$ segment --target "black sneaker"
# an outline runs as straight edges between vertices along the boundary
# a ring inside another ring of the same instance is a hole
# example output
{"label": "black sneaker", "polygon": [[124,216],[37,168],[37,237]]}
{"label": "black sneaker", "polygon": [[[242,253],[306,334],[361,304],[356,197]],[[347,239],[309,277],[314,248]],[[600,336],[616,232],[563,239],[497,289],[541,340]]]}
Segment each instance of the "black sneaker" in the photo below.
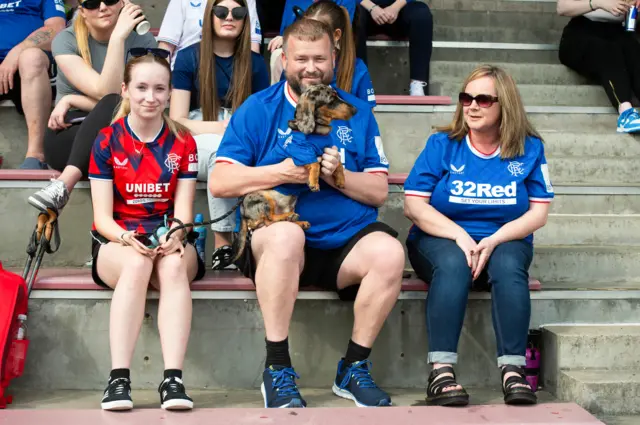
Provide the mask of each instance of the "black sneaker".
{"label": "black sneaker", "polygon": [[333,392],[338,396],[347,399],[353,400],[358,407],[380,407],[393,405],[389,395],[378,387],[372,378],[370,372],[371,366],[371,362],[367,360],[347,364],[342,358],[339,362],[335,381],[332,388]]}
{"label": "black sneaker", "polygon": [[214,250],[212,257],[212,270],[235,270],[238,268],[232,263],[233,255],[233,249],[230,245],[225,245]]}
{"label": "black sneaker", "polygon": [[271,366],[263,371],[263,382],[261,386],[261,390],[266,408],[302,408],[306,407],[306,402],[302,397],[297,387],[295,380],[298,376],[292,367]]}
{"label": "black sneaker", "polygon": [[162,409],[171,410],[189,410],[193,408],[193,400],[187,395],[182,379],[175,377],[171,377],[164,379],[160,385],[158,390],[160,394],[161,405]]}
{"label": "black sneaker", "polygon": [[117,378],[110,382],[105,390],[101,403],[101,409],[109,411],[114,411],[131,410],[133,407],[133,402],[131,396],[131,381],[126,378]]}

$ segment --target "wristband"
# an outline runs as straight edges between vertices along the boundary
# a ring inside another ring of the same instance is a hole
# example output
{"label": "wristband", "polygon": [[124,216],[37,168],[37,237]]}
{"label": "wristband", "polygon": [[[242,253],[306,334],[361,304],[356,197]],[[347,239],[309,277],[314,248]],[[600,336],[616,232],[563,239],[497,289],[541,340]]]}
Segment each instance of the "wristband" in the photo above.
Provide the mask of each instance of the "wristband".
{"label": "wristband", "polygon": [[124,246],[129,246],[130,244],[124,240],[124,235],[130,232],[123,232],[118,239],[120,243]]}
{"label": "wristband", "polygon": [[369,9],[369,13],[370,13],[372,12],[374,8],[379,7],[377,6],[379,5],[375,4]]}
{"label": "wristband", "polygon": [[591,10],[593,11],[595,10],[592,4],[592,0],[589,0],[589,5]]}

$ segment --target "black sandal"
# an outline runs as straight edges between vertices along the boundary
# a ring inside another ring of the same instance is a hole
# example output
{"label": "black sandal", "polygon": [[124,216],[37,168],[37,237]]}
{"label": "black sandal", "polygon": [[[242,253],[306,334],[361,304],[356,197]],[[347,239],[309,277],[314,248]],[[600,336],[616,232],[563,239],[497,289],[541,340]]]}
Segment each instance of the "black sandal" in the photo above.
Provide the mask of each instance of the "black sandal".
{"label": "black sandal", "polygon": [[[459,385],[456,381],[455,373],[452,367],[447,366],[432,370],[429,376],[426,401],[428,405],[445,406],[466,406],[469,402],[469,395],[464,389],[456,390],[444,391],[445,388]],[[443,373],[451,373],[454,377],[446,376],[439,379],[435,379]]]}
{"label": "black sandal", "polygon": [[[502,369],[502,385],[505,404],[512,405],[531,405],[537,403],[537,397],[536,395],[529,386],[530,385],[526,380],[526,375],[521,367],[513,365],[505,365]],[[505,382],[504,378],[506,374],[511,372],[515,372],[520,376],[511,376]],[[526,387],[516,387],[517,384],[526,385]]]}

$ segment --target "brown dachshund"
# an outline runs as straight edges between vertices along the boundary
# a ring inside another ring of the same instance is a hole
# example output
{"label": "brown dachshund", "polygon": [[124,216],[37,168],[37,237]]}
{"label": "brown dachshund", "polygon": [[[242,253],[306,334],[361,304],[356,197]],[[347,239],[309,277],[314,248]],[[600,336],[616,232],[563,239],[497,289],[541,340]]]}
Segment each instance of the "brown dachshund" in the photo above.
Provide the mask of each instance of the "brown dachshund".
{"label": "brown dachshund", "polygon": [[[246,195],[241,205],[241,226],[236,242],[236,250],[235,261],[241,256],[245,249],[247,234],[257,229],[279,221],[288,221],[297,224],[304,230],[309,229],[310,225],[307,221],[299,221],[299,215],[295,213],[295,207],[298,197],[294,195],[286,195],[272,189],[256,191]],[[289,121],[288,125],[292,130],[301,132],[307,135],[313,134],[326,135],[330,133],[332,120],[348,120],[357,112],[356,108],[342,100],[334,89],[325,85],[313,85],[308,87],[300,97],[296,108],[295,119]],[[313,191],[319,191],[320,162],[315,162],[303,166],[309,171],[308,186]],[[340,188],[344,188],[345,183],[344,168],[341,161],[333,174],[335,185]]]}

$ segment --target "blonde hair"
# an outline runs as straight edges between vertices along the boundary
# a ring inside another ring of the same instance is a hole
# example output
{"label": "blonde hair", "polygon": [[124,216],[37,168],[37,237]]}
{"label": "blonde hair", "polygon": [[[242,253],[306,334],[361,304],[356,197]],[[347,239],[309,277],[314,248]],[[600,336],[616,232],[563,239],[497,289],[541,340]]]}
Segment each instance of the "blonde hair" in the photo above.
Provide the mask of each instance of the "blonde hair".
{"label": "blonde hair", "polygon": [[[491,77],[494,83],[501,111],[499,122],[499,143],[502,159],[511,159],[524,154],[526,136],[535,137],[542,140],[541,136],[535,129],[529,120],[525,111],[522,100],[515,82],[511,76],[501,68],[490,65],[481,65],[472,71],[462,84],[461,92],[465,90],[470,82],[483,77]],[[449,125],[435,128],[439,131],[448,133],[450,138],[460,142],[469,132],[469,128],[464,119],[463,106],[458,102],[452,121]]]}
{"label": "blonde hair", "polygon": [[[214,6],[223,0],[208,0],[203,19],[202,38],[200,46],[199,71],[199,80],[200,84],[199,99],[204,121],[217,121],[219,112],[221,106],[217,91],[215,75],[216,67],[216,61],[214,51],[214,44],[216,36],[212,20]],[[231,100],[232,113],[252,94],[252,61],[249,13],[244,18],[243,29],[236,40],[234,48],[233,72],[226,98]],[[232,0],[244,7],[248,7],[245,0]]]}
{"label": "blonde hair", "polygon": [[85,19],[80,12],[78,13],[75,19],[73,27],[74,31],[79,52],[83,60],[91,67],[92,65],[92,61],[89,46],[89,30],[86,23]]}
{"label": "blonde hair", "polygon": [[[128,86],[131,80],[132,72],[137,65],[147,63],[155,63],[161,65],[168,71],[169,77],[169,91],[171,88],[171,70],[167,60],[151,54],[147,54],[133,59],[128,62],[125,68],[123,83]],[[162,115],[165,123],[171,132],[173,134],[180,140],[184,134],[188,134],[189,130],[181,124],[173,120],[163,111]],[[121,100],[112,120],[111,124],[128,115],[131,111],[130,103],[129,100],[123,97]]]}

